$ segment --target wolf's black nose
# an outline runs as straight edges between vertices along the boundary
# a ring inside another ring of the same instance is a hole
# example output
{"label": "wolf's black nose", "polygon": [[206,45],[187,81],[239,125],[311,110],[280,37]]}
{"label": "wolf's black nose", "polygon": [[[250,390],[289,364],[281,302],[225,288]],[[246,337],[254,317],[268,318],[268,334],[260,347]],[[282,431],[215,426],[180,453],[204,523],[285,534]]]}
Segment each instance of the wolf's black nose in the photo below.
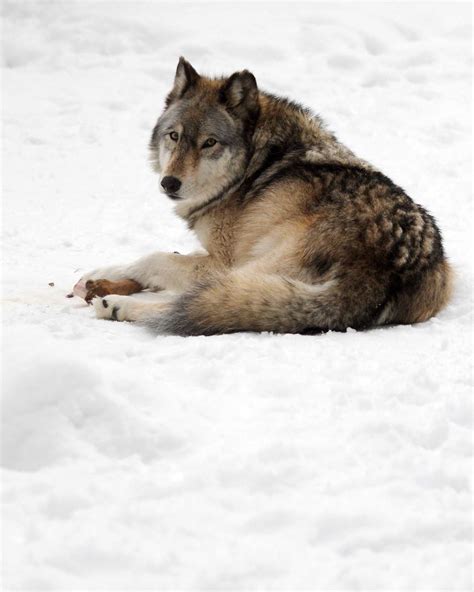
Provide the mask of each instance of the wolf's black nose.
{"label": "wolf's black nose", "polygon": [[167,193],[175,193],[180,189],[181,185],[181,181],[177,178],[173,176],[166,176],[161,180],[161,184],[164,189]]}

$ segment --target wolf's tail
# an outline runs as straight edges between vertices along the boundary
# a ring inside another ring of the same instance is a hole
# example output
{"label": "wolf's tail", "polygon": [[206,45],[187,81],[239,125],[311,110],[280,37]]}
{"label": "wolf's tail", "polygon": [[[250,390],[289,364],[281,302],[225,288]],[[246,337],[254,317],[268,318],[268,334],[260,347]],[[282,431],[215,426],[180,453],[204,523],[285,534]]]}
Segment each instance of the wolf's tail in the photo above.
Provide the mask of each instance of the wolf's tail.
{"label": "wolf's tail", "polygon": [[[264,275],[241,270],[237,270],[216,279],[211,283],[198,285],[178,299],[169,310],[145,321],[147,326],[161,333],[180,335],[207,335],[229,333],[240,331],[295,333],[323,331],[329,329],[342,330],[350,326],[354,327],[367,326],[367,309],[376,311],[377,299],[381,298],[379,290],[370,290],[372,305],[368,305],[365,288],[363,298],[356,288],[350,293],[343,294],[337,280],[331,280],[318,284],[312,285],[296,280],[274,275]],[[374,320],[378,313],[374,312]]]}

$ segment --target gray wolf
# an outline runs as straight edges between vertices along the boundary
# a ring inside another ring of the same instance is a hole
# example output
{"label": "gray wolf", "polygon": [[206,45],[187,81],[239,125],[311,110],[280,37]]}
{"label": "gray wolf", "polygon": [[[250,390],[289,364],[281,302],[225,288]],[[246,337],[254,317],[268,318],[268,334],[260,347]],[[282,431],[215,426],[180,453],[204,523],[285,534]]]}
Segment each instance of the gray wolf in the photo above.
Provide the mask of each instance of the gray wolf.
{"label": "gray wolf", "polygon": [[[382,325],[422,322],[437,314],[448,302],[451,291],[451,270],[444,253],[440,232],[432,216],[393,182],[338,141],[318,117],[299,104],[260,90],[253,74],[244,70],[223,78],[201,77],[189,62],[180,57],[173,86],[151,136],[150,146],[152,166],[161,176],[162,191],[174,202],[176,212],[196,234],[204,251],[188,255],[158,252],[130,264],[97,269],[83,277],[79,283],[99,318],[141,322],[162,333],[182,335],[209,335],[240,331],[306,333],[352,328],[365,329]],[[167,299],[154,303],[127,296],[142,289],[166,291]]]}

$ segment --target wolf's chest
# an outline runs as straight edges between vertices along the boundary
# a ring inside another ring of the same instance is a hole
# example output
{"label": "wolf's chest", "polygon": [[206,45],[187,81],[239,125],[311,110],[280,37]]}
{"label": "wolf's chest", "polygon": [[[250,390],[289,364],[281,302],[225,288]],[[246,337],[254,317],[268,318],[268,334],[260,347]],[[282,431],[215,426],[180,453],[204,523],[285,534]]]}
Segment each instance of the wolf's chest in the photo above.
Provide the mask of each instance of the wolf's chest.
{"label": "wolf's chest", "polygon": [[208,216],[197,221],[193,228],[199,241],[203,247],[208,253],[229,265],[233,261],[234,243],[234,226],[232,222],[223,217],[214,217]]}

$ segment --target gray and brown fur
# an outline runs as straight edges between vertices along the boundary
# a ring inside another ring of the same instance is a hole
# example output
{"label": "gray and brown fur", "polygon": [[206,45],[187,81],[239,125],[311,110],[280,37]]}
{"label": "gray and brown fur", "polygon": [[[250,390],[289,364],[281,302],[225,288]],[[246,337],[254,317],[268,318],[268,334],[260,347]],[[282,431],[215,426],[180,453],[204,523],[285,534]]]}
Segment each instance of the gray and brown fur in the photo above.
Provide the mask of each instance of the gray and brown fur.
{"label": "gray and brown fur", "polygon": [[[379,325],[427,321],[448,303],[451,287],[451,271],[444,254],[440,232],[432,216],[387,177],[344,147],[307,108],[259,90],[253,75],[245,70],[226,78],[212,79],[198,75],[191,64],[180,58],[174,87],[167,98],[165,110],[155,127],[150,144],[153,165],[162,176],[180,180],[180,189],[171,193],[178,213],[198,237],[206,253],[189,257],[174,255],[177,275],[187,265],[180,296],[156,311],[151,307],[130,320],[142,320],[160,332],[182,335],[206,335],[242,331],[267,331],[297,333],[369,328]],[[128,277],[151,289],[170,286],[143,282],[143,274],[130,273]],[[219,142],[210,148],[202,148],[208,135]],[[169,139],[170,129],[178,135],[177,141]]]}

